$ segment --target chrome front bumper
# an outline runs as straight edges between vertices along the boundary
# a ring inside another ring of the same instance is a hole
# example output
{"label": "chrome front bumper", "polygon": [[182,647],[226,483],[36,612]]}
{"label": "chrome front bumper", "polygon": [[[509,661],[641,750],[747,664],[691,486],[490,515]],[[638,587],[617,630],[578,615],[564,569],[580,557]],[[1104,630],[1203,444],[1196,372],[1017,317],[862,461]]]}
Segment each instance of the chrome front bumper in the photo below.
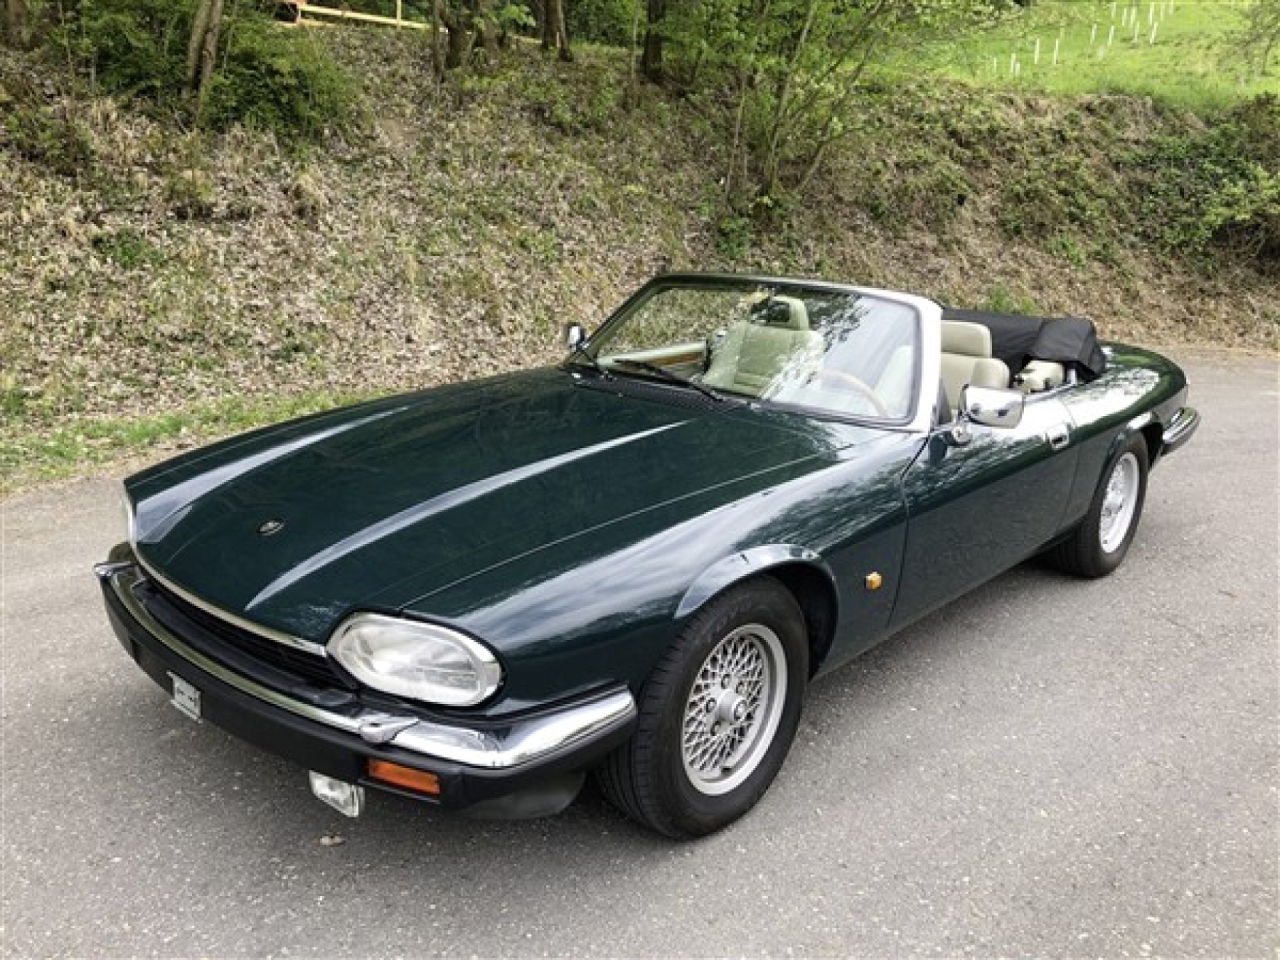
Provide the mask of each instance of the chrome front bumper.
{"label": "chrome front bumper", "polygon": [[504,771],[520,772],[575,752],[575,747],[614,742],[628,733],[637,713],[633,697],[626,688],[615,688],[533,716],[514,719],[504,724],[490,721],[475,727],[359,707],[341,712],[306,703],[245,676],[198,651],[158,621],[139,600],[133,588],[147,576],[134,560],[99,564],[94,569],[108,595],[108,608],[114,598],[119,609],[112,611],[116,629],[128,635],[127,645],[152,641],[162,647],[170,663],[175,657],[197,671],[189,679],[199,686],[206,676],[273,709],[359,739],[362,754],[375,755],[384,750],[403,751],[426,762],[438,761],[500,774]]}

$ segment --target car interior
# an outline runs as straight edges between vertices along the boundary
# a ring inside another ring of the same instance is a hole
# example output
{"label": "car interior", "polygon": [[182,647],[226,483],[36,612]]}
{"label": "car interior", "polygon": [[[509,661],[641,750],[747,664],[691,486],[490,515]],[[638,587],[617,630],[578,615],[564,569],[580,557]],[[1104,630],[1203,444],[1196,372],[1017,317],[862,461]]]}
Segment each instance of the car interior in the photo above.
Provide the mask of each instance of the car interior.
{"label": "car interior", "polygon": [[[858,348],[860,368],[874,371],[857,377],[836,360],[835,339],[841,336],[830,318],[814,320],[802,298],[778,294],[750,305],[750,315],[739,318],[717,332],[704,344],[693,342],[645,350],[628,350],[604,359],[606,363],[627,359],[652,362],[712,388],[736,394],[849,414],[894,419],[908,415],[914,399],[914,343],[879,342],[878,354],[870,357]],[[941,407],[954,417],[965,385],[1018,390],[1025,394],[1041,394],[1078,381],[1076,363],[1041,358],[1035,354],[1045,342],[1044,330],[1051,329],[1049,356],[1062,349],[1061,337],[1076,337],[1090,348],[1096,348],[1091,322],[1079,320],[1048,322],[1039,318],[946,309],[941,327]]]}

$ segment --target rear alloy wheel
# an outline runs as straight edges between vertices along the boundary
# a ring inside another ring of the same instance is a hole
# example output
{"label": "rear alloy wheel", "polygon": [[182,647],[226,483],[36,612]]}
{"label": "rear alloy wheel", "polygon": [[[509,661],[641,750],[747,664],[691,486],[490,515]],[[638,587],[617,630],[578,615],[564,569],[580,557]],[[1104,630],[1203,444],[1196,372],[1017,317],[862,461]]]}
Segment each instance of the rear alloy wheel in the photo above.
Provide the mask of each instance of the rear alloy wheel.
{"label": "rear alloy wheel", "polygon": [[607,759],[597,777],[613,803],[635,819],[668,836],[686,838],[712,833],[746,813],[765,792],[783,763],[798,724],[808,673],[808,646],[803,615],[789,592],[773,579],[761,577],[728,590],[695,615],[657,665],[640,696],[638,728],[630,741]]}
{"label": "rear alloy wheel", "polygon": [[1148,455],[1144,438],[1135,434],[1130,437],[1113,460],[1095,495],[1088,514],[1068,539],[1051,550],[1048,557],[1060,568],[1082,577],[1095,578],[1109,574],[1121,564],[1136,533],[1144,502],[1148,471]]}

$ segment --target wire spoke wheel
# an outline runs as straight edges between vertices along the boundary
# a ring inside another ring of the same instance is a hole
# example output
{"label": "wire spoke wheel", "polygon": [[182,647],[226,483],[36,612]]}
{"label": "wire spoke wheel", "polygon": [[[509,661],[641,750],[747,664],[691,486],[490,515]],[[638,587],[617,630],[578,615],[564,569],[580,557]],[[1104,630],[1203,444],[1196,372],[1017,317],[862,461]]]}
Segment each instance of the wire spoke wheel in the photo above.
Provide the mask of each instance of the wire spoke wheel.
{"label": "wire spoke wheel", "polygon": [[739,818],[757,803],[781,769],[798,727],[809,671],[809,649],[805,617],[793,594],[773,577],[759,576],[725,589],[692,615],[654,667],[638,698],[638,715],[633,736],[608,756],[595,773],[608,799],[632,818],[668,836],[682,838],[708,835]]}
{"label": "wire spoke wheel", "polygon": [[733,789],[754,771],[778,726],[786,688],[787,667],[780,640],[772,630],[759,624],[749,624],[732,631],[711,651],[696,676],[684,710],[682,729],[682,753],[685,771],[694,787],[705,794],[718,795]]}

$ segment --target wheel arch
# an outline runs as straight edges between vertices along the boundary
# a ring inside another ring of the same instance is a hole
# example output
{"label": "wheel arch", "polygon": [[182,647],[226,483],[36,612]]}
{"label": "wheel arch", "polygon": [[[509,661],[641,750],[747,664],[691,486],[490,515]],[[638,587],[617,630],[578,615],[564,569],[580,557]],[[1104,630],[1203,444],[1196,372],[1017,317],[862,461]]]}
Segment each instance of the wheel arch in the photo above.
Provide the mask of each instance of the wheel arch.
{"label": "wheel arch", "polygon": [[1154,467],[1155,463],[1163,455],[1163,443],[1164,429],[1162,425],[1153,420],[1141,428],[1141,432],[1145,440],[1148,454],[1148,468]]}
{"label": "wheel arch", "polygon": [[817,671],[831,648],[838,616],[839,602],[834,576],[821,556],[811,549],[792,545],[769,545],[752,548],[722,559],[709,567],[690,585],[677,607],[676,618],[682,621],[729,588],[757,576],[772,576],[793,596],[804,615],[810,651],[809,671],[811,676]]}
{"label": "wheel arch", "polygon": [[1124,429],[1113,439],[1106,463],[1111,463],[1130,436],[1137,434],[1142,436],[1147,450],[1148,468],[1153,468],[1162,451],[1164,427],[1154,412],[1149,411],[1129,421]]}

